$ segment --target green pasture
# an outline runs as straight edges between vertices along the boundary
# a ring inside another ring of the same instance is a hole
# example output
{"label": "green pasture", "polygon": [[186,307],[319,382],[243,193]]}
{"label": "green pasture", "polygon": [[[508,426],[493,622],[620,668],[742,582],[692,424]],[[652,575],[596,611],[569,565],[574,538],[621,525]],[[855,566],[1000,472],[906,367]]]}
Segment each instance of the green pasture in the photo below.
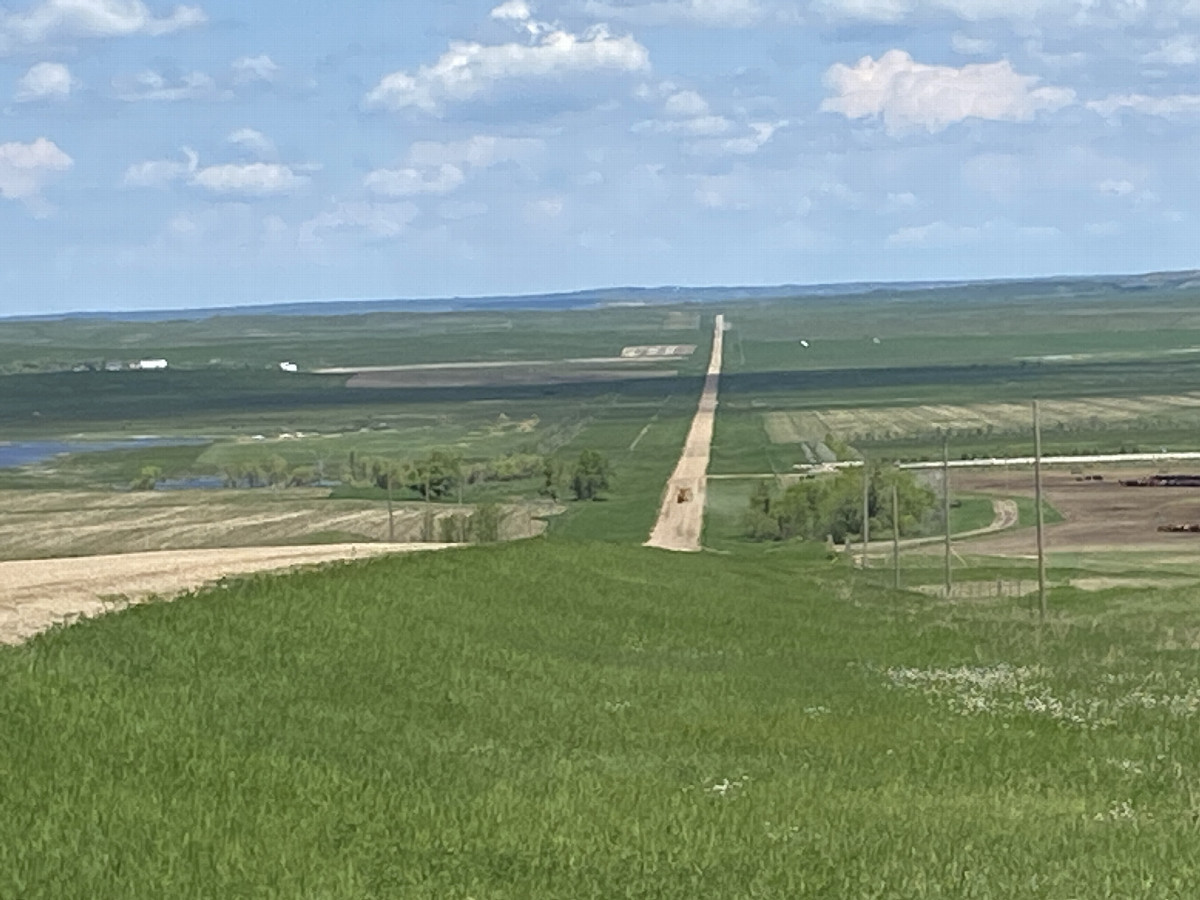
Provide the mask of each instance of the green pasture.
{"label": "green pasture", "polygon": [[[702,317],[698,328],[673,328],[672,307],[552,311],[523,310],[422,313],[385,312],[342,316],[306,316],[240,315],[160,322],[128,322],[80,319],[56,321],[0,322],[0,372],[40,371],[98,362],[164,357],[174,366],[186,369],[268,370],[287,360],[307,370],[334,367],[415,365],[445,362],[541,360],[620,356],[623,347],[634,345],[706,343],[711,332],[711,316]],[[690,367],[703,371],[698,361]]]}
{"label": "green pasture", "polygon": [[1024,599],[950,603],[886,590],[807,553],[681,556],[612,545],[536,541],[527,544],[339,566],[308,574],[239,580],[168,605],[150,605],[42,636],[23,648],[0,650],[0,797],[0,866],[11,894],[22,898],[279,897],[539,897],[1179,898],[1200,890],[1200,867],[1194,861],[1200,661],[1179,643],[1196,630],[1196,587],[1165,591],[1052,592],[1052,621],[1039,630]]}

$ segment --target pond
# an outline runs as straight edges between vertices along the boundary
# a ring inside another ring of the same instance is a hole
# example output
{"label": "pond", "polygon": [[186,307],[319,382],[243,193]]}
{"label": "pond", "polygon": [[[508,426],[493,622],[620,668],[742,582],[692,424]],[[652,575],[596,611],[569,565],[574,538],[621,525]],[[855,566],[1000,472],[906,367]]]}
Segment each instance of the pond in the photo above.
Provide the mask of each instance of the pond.
{"label": "pond", "polygon": [[123,440],[101,441],[44,441],[0,442],[0,469],[36,464],[67,454],[162,447],[200,445],[208,442],[202,439],[145,437]]}

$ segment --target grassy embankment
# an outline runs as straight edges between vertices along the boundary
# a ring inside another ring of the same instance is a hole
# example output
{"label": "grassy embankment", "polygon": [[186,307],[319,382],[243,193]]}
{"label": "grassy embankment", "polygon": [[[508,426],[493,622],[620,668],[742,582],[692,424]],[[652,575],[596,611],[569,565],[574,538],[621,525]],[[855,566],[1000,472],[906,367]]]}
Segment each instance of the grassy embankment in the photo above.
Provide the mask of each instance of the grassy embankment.
{"label": "grassy embankment", "polygon": [[1055,592],[1053,624],[1040,635],[1019,600],[954,606],[879,590],[828,565],[790,552],[744,557],[670,555],[633,548],[539,541],[528,544],[360,564],[282,578],[254,578],[168,605],[147,606],[44,636],[23,648],[0,651],[0,797],[0,870],[12,895],[27,898],[271,896],[370,897],[1032,897],[1182,897],[1200,888],[1200,867],[1193,861],[1200,748],[1193,739],[1200,702],[1194,592]]}

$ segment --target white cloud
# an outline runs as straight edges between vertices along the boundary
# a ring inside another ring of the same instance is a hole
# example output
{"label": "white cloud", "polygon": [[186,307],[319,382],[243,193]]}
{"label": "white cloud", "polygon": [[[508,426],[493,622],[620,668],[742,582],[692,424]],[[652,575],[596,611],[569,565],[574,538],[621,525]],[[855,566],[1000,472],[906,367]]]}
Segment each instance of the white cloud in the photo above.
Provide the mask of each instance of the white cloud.
{"label": "white cloud", "polygon": [[307,176],[299,174],[289,165],[261,163],[249,164],[224,164],[198,170],[191,178],[190,183],[217,194],[227,195],[232,194],[259,197],[294,193],[307,185],[310,180]]}
{"label": "white cloud", "polygon": [[[713,113],[707,100],[697,92],[689,90],[678,91],[668,82],[658,87],[659,92],[666,94],[663,106],[663,118],[638,122],[631,128],[634,133],[680,134],[695,137],[713,137],[728,133],[733,127],[733,123],[725,117]],[[642,85],[637,94],[644,99],[652,99],[655,90]]]}
{"label": "white cloud", "polygon": [[452,165],[444,164],[430,171],[413,168],[374,170],[364,180],[364,184],[368,189],[377,194],[390,197],[403,197],[424,194],[445,194],[454,191],[465,182],[465,176],[462,170]]}
{"label": "white cloud", "polygon": [[364,99],[367,106],[397,110],[413,108],[435,113],[444,103],[468,100],[485,94],[497,83],[512,79],[560,77],[564,75],[603,71],[634,72],[649,68],[649,52],[631,36],[616,37],[600,24],[579,35],[558,28],[534,29],[529,43],[487,45],[471,42],[453,42],[445,53],[432,65],[421,66],[416,73],[396,72],[385,77]]}
{"label": "white cloud", "polygon": [[262,158],[270,158],[275,156],[277,152],[275,145],[269,138],[257,130],[249,128],[244,128],[231,133],[226,141]]}
{"label": "white cloud", "polygon": [[951,44],[954,51],[959,54],[968,56],[991,55],[995,52],[996,45],[994,41],[986,39],[974,38],[956,32],[952,37]]}
{"label": "white cloud", "polygon": [[548,224],[561,218],[566,207],[565,198],[558,196],[552,196],[538,199],[528,202],[525,207],[525,219],[532,224]]}
{"label": "white cloud", "polygon": [[706,116],[710,114],[710,107],[708,101],[695,91],[686,90],[677,92],[668,97],[664,105],[664,113],[673,118],[690,118]]}
{"label": "white cloud", "polygon": [[690,144],[687,149],[693,153],[701,155],[719,156],[723,155],[746,156],[757,153],[774,135],[779,129],[788,125],[787,120],[777,122],[754,122],[748,123],[751,133],[743,136],[723,138],[716,137],[698,140]]}
{"label": "white cloud", "polygon": [[1194,35],[1178,35],[1177,36],[1161,41],[1157,49],[1145,55],[1142,61],[1152,64],[1162,64],[1176,66],[1190,66],[1200,62],[1200,43]]}
{"label": "white cloud", "polygon": [[1088,102],[1087,108],[1098,113],[1106,118],[1115,119],[1124,111],[1170,119],[1200,115],[1200,95],[1194,94],[1173,95],[1157,97],[1138,94],[1111,95],[1103,100]]}
{"label": "white cloud", "polygon": [[1113,196],[1126,196],[1132,194],[1136,188],[1134,184],[1128,180],[1118,179],[1110,179],[1102,182],[1097,186],[1097,190],[1101,193]]}
{"label": "white cloud", "polygon": [[697,137],[706,137],[720,135],[728,132],[732,127],[732,123],[722,116],[706,115],[695,118],[678,120],[649,120],[636,123],[631,129],[636,133],[650,132],[665,134],[681,134]]}
{"label": "white cloud", "polygon": [[69,96],[75,84],[68,67],[62,64],[46,62],[33,65],[19,81],[16,96],[17,102],[25,102],[50,99],[64,99]]}
{"label": "white cloud", "polygon": [[1039,111],[1055,111],[1073,102],[1075,95],[1069,88],[1037,87],[1039,78],[1017,74],[1008,61],[969,65],[959,68],[918,63],[905,51],[890,50],[877,60],[865,56],[854,67],[836,63],[826,73],[826,84],[835,94],[822,103],[822,109],[854,119],[880,117],[891,134],[915,128],[938,132],[955,123],[971,118],[999,121],[1030,121]]}
{"label": "white cloud", "polygon": [[255,57],[242,57],[230,64],[234,74],[234,81],[239,84],[250,83],[257,81],[268,82],[273,82],[279,70],[279,66],[266,54]]}
{"label": "white cloud", "polygon": [[238,195],[246,197],[262,197],[294,193],[307,186],[310,180],[303,170],[319,168],[315,166],[300,166],[261,162],[245,164],[228,164],[200,167],[197,153],[185,147],[185,161],[164,160],[143,162],[129,167],[125,173],[124,184],[131,187],[163,187],[181,181],[219,195]]}
{"label": "white cloud", "polygon": [[157,72],[148,70],[130,78],[115,78],[113,85],[119,99],[129,102],[149,101],[172,102],[188,100],[207,100],[228,98],[228,93],[220,91],[212,77],[200,72],[192,72],[175,79],[169,79]]}
{"label": "white cloud", "polygon": [[749,27],[762,21],[768,14],[760,0],[654,0],[650,2],[610,2],[606,0],[587,0],[584,6],[585,12],[593,17],[626,21],[639,25],[691,24],[706,27]]}
{"label": "white cloud", "polygon": [[453,142],[414,142],[409,151],[406,165],[393,169],[376,169],[365,178],[364,185],[376,194],[392,197],[412,196],[422,194],[449,194],[466,183],[466,169],[485,169],[504,162],[526,163],[544,151],[545,145],[541,139],[510,138],[477,134],[469,139]]}
{"label": "white cloud", "polygon": [[1192,0],[1057,0],[813,0],[810,7],[828,18],[891,22],[897,22],[914,17],[949,16],[969,21],[1004,20],[1027,23],[1047,19],[1057,20],[1075,26],[1094,24],[1119,25],[1151,20],[1168,23],[1184,18],[1195,18],[1200,12],[1200,5]]}
{"label": "white cloud", "polygon": [[125,185],[131,187],[164,187],[196,172],[198,165],[198,156],[194,151],[184,148],[185,161],[158,160],[139,163],[131,166],[127,169],[123,180]]}
{"label": "white cloud", "polygon": [[300,228],[299,241],[302,246],[322,246],[327,232],[364,232],[376,238],[387,238],[399,236],[419,214],[418,208],[410,202],[392,204],[354,203],[340,203],[335,208],[306,221]]}
{"label": "white cloud", "polygon": [[45,138],[39,138],[31,143],[12,142],[0,144],[0,198],[25,201],[37,213],[45,207],[40,200],[41,190],[51,178],[72,168],[74,161],[53,142]]}
{"label": "white cloud", "polygon": [[724,153],[739,155],[749,155],[755,153],[772,138],[779,128],[785,126],[787,122],[763,123],[749,123],[753,133],[746,137],[731,139],[721,142],[720,147]]}
{"label": "white cloud", "polygon": [[467,165],[477,168],[486,168],[505,161],[525,162],[545,151],[545,142],[539,139],[523,138],[511,138],[483,135],[477,135],[462,141],[441,143],[424,141],[416,142],[411,146],[408,156],[409,165],[420,167],[435,167],[445,164],[461,167]]}
{"label": "white cloud", "polygon": [[949,248],[971,244],[980,239],[982,232],[981,228],[968,226],[955,226],[939,221],[925,225],[902,228],[889,235],[886,241],[887,247],[914,248]]}
{"label": "white cloud", "polygon": [[532,10],[529,4],[523,0],[508,0],[492,10],[490,14],[491,18],[500,20],[521,21],[528,21],[532,16]]}
{"label": "white cloud", "polygon": [[207,21],[204,12],[199,7],[177,6],[169,16],[156,17],[141,0],[46,0],[26,11],[13,13],[0,12],[0,34],[18,43],[35,44],[59,37],[118,37],[139,34],[157,36],[200,25]]}

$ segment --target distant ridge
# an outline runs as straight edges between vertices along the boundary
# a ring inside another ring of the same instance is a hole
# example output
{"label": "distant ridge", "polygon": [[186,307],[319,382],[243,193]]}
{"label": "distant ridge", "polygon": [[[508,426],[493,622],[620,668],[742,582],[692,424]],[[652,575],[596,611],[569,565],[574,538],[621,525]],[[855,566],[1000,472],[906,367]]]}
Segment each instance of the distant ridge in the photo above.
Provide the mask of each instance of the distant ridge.
{"label": "distant ridge", "polygon": [[1154,291],[1200,290],[1200,269],[1127,275],[1065,276],[1038,278],[888,282],[860,282],[805,285],[688,287],[616,287],[547,294],[448,298],[311,301],[190,309],[104,311],[0,317],[0,321],[29,321],[88,320],[146,322],[253,316],[339,316],[389,312],[442,312],[495,310],[584,309],[620,305],[660,305],[686,302],[705,303],[785,299],[874,297],[882,293],[968,299],[962,293],[979,294],[978,299],[1092,296],[1102,293],[1139,293]]}

